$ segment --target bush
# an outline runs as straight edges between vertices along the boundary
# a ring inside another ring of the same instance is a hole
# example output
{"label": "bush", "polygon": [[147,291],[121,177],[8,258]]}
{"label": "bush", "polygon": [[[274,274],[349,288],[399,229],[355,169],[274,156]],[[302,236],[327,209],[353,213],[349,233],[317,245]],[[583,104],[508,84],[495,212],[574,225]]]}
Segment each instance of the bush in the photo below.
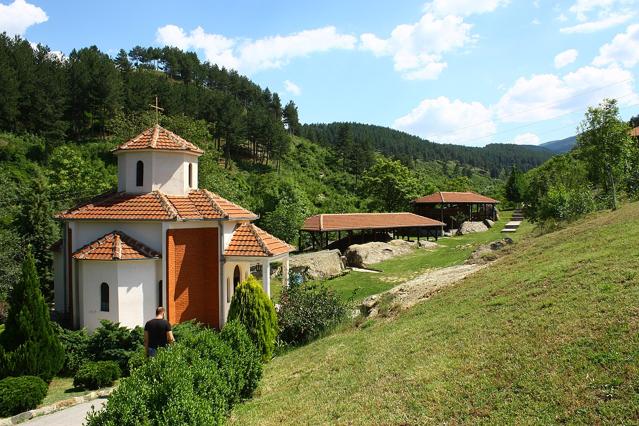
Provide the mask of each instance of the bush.
{"label": "bush", "polygon": [[73,377],[83,363],[90,359],[88,349],[90,338],[86,330],[87,329],[75,330],[68,330],[56,324],[56,329],[58,337],[64,349],[65,358],[63,368],[58,374],[64,376]]}
{"label": "bush", "polygon": [[144,348],[140,348],[135,352],[131,355],[128,361],[128,371],[131,373],[136,369],[144,365],[147,361],[147,357]]}
{"label": "bush", "polygon": [[3,349],[0,359],[0,377],[12,376],[35,375],[48,382],[61,369],[64,363],[64,350],[53,328],[50,318],[49,310],[40,289],[40,285],[36,270],[34,258],[29,248],[25,257],[22,268],[22,279],[16,283],[10,294],[9,303],[10,307],[4,331],[0,335],[0,344]]}
{"label": "bush", "polygon": [[89,413],[87,420],[87,426],[108,425],[138,425],[143,424],[166,425],[184,424],[201,425],[213,425],[222,423],[228,407],[223,391],[225,383],[218,369],[211,368],[209,360],[200,356],[198,351],[183,344],[177,343],[159,351],[155,357],[132,373],[130,377],[123,380],[107,401],[105,408],[100,411]]}
{"label": "bush", "polygon": [[262,376],[263,366],[261,360],[261,355],[254,344],[244,326],[239,321],[231,321],[224,326],[220,334],[221,339],[227,343],[237,354],[237,363],[234,368],[238,371],[238,376],[240,380],[238,384],[239,396],[243,398],[247,398],[251,397],[259,382]]}
{"label": "bush", "polygon": [[130,377],[123,380],[108,400],[105,409],[88,414],[88,425],[133,425],[146,424],[163,425],[184,424],[209,425],[222,423],[227,413],[241,397],[250,395],[257,385],[262,372],[261,357],[243,325],[235,321],[226,325],[220,334],[202,326],[186,326],[190,333],[183,335],[180,341],[158,351],[157,355],[133,369]]}
{"label": "bush", "polygon": [[551,219],[566,220],[573,220],[596,209],[596,204],[591,190],[587,187],[568,188],[561,185],[555,185],[550,187],[547,193],[540,198],[538,211],[536,219],[541,220]]}
{"label": "bush", "polygon": [[88,361],[81,365],[74,377],[73,383],[74,387],[78,387],[92,390],[113,385],[114,381],[120,378],[121,372],[120,368],[117,362],[113,361]]}
{"label": "bush", "polygon": [[279,337],[281,341],[291,345],[303,344],[313,340],[330,331],[347,317],[347,306],[335,293],[324,285],[313,283],[308,283],[283,289],[280,298],[278,317],[278,322],[280,329]]}
{"label": "bush", "polygon": [[100,325],[90,337],[88,347],[88,351],[90,359],[98,361],[116,361],[124,375],[129,375],[128,365],[130,357],[143,346],[143,328],[137,327],[132,330],[111,321],[102,320]]}
{"label": "bush", "polygon": [[0,381],[0,417],[8,417],[37,407],[44,399],[48,391],[48,387],[45,381],[38,377],[34,376],[23,376],[19,377],[8,377]]}
{"label": "bush", "polygon": [[265,361],[271,358],[275,344],[278,329],[277,320],[277,316],[272,302],[268,296],[263,290],[260,283],[250,274],[248,279],[238,285],[235,291],[230,307],[228,317],[228,321],[237,320],[245,326],[248,333]]}
{"label": "bush", "polygon": [[182,340],[193,336],[201,332],[206,329],[206,326],[193,320],[189,320],[176,325],[172,329],[174,337],[178,342]]}

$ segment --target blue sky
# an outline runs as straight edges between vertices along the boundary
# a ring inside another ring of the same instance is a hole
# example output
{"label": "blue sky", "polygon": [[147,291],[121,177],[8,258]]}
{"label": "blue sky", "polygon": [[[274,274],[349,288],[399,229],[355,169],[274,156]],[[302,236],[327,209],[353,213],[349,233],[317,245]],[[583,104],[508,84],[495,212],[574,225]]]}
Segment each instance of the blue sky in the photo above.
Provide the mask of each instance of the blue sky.
{"label": "blue sky", "polygon": [[481,146],[492,142],[537,143],[573,135],[587,105],[597,104],[605,96],[619,98],[624,119],[639,113],[639,97],[636,77],[639,64],[639,0],[573,0],[562,2],[543,0],[523,0],[339,1],[308,2],[224,1],[97,1],[0,0],[0,30],[21,35],[32,42],[47,44],[51,49],[67,54],[74,48],[94,45],[113,55],[121,48],[128,49],[136,45],[173,45],[197,52],[200,58],[236,69],[298,105],[302,122],[354,121],[390,126],[436,141]]}

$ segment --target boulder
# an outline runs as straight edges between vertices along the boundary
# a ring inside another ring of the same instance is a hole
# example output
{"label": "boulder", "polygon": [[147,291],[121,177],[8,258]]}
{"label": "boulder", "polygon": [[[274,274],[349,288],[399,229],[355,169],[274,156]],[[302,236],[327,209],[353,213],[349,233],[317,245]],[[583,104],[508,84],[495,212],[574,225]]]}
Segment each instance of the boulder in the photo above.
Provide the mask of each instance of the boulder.
{"label": "boulder", "polygon": [[483,222],[488,228],[492,228],[494,226],[495,222],[489,219],[485,219]]}
{"label": "boulder", "polygon": [[475,250],[473,252],[469,258],[465,263],[468,264],[485,264],[496,260],[499,256],[498,252],[507,246],[514,243],[511,238],[505,238],[490,243],[481,245]]}
{"label": "boulder", "polygon": [[433,242],[425,240],[420,240],[417,244],[417,245],[419,248],[428,249],[434,249],[440,246],[435,242]]}
{"label": "boulder", "polygon": [[488,227],[482,222],[465,221],[457,231],[457,235],[466,235],[472,233],[483,232],[488,231]]}
{"label": "boulder", "polygon": [[314,280],[321,279],[327,279],[342,275],[345,271],[344,265],[340,251],[336,249],[334,250],[326,250],[290,256],[289,265],[290,272],[300,273],[306,279]]}
{"label": "boulder", "polygon": [[416,242],[410,242],[402,240],[392,240],[388,243],[380,242],[372,242],[364,244],[356,244],[352,245],[346,250],[345,254],[348,266],[362,268],[366,268],[373,264],[401,255],[411,252],[416,246]]}

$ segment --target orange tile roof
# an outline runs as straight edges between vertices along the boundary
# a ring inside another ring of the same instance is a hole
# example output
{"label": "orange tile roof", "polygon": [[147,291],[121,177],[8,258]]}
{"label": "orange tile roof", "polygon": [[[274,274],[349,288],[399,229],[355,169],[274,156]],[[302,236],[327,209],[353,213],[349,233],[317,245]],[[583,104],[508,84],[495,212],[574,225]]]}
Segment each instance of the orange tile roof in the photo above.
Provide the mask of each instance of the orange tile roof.
{"label": "orange tile roof", "polygon": [[120,231],[113,231],[86,245],[72,254],[73,258],[80,260],[128,260],[157,259],[161,257],[160,253]]}
{"label": "orange tile roof", "polygon": [[245,219],[252,220],[257,219],[257,215],[207,190],[200,189],[191,191],[187,196],[168,196],[158,191],[141,194],[134,194],[119,192],[102,195],[88,202],[61,213],[55,217],[65,220],[152,220],[167,221],[190,220],[231,219]]}
{"label": "orange tile roof", "polygon": [[639,126],[636,127],[632,129],[631,128],[630,135],[633,137],[639,137]]}
{"label": "orange tile roof", "polygon": [[117,152],[135,150],[146,150],[151,149],[156,150],[185,151],[201,155],[205,152],[195,145],[172,132],[156,124],[154,127],[147,129],[135,137],[120,145],[112,151]]}
{"label": "orange tile roof", "polygon": [[271,257],[291,252],[294,248],[251,223],[243,223],[235,229],[228,247],[223,254],[226,256]]}
{"label": "orange tile roof", "polygon": [[399,213],[359,213],[337,214],[321,214],[312,216],[306,219],[301,230],[312,231],[331,231],[348,230],[371,229],[391,229],[413,227],[438,227],[446,225],[439,221],[407,212]]}
{"label": "orange tile roof", "polygon": [[418,198],[412,201],[414,203],[425,203],[429,204],[450,203],[475,203],[498,204],[500,201],[472,192],[437,192],[426,196]]}

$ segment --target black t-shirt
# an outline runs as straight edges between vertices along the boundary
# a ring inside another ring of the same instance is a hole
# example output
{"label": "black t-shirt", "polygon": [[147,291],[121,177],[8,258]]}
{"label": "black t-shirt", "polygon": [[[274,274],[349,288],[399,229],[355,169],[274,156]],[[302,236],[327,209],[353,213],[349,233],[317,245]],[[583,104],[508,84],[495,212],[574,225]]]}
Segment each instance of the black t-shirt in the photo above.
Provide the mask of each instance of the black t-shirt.
{"label": "black t-shirt", "polygon": [[148,321],[145,325],[144,330],[148,332],[149,340],[148,345],[152,348],[156,348],[163,347],[167,345],[167,332],[171,331],[171,326],[167,320],[161,319],[156,318]]}

